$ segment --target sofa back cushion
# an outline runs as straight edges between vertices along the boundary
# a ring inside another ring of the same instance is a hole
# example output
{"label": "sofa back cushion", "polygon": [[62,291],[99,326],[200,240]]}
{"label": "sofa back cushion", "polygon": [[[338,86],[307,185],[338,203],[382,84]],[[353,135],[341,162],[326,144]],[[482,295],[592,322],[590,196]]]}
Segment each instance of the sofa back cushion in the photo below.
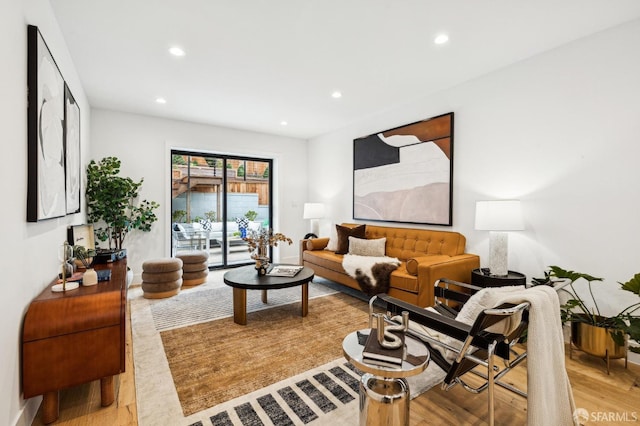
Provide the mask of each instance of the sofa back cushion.
{"label": "sofa back cushion", "polygon": [[[453,256],[463,254],[465,249],[466,239],[463,235],[457,232],[410,228],[403,228],[380,226],[367,224],[365,231],[366,239],[373,239],[386,238],[385,256],[395,257],[401,260],[405,260],[426,255],[444,255]],[[353,226],[353,224],[341,224],[344,226]]]}

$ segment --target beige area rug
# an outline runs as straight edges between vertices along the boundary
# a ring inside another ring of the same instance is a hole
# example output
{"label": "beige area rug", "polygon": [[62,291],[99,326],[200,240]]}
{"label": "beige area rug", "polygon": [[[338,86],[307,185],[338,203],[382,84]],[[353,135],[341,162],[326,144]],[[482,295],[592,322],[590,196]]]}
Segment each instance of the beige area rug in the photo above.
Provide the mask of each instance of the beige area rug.
{"label": "beige area rug", "polygon": [[342,341],[347,334],[358,329],[366,328],[368,323],[368,306],[359,300],[345,294],[336,294],[310,300],[308,317],[300,317],[300,303],[298,302],[248,314],[248,322],[246,326],[235,324],[232,318],[228,318],[162,332],[161,336],[173,378],[183,410],[186,416],[243,395],[335,360],[342,356]]}
{"label": "beige area rug", "polygon": [[[246,420],[239,421],[237,410],[231,410],[231,421],[222,423],[211,419],[227,405],[234,404],[245,407],[252,398],[263,424],[279,424],[271,422],[255,401],[261,400],[264,405],[265,392],[271,387],[275,389],[281,383],[294,382],[301,380],[319,384],[312,376],[324,377],[328,375],[341,382],[350,397],[333,395],[331,390],[323,390],[321,394],[313,397],[330,401],[323,406],[323,410],[332,405],[342,406],[348,402],[357,400],[357,390],[353,391],[354,383],[359,377],[358,373],[343,367],[344,371],[352,376],[351,380],[343,373],[339,373],[340,379],[334,376],[336,364],[347,364],[342,356],[340,342],[344,336],[338,336],[338,342],[332,349],[331,361],[323,366],[319,359],[313,365],[318,366],[296,376],[293,369],[284,374],[285,380],[219,405],[185,416],[164,349],[158,319],[152,312],[153,306],[171,299],[151,300],[143,298],[141,288],[134,285],[129,290],[131,313],[138,421],[140,425],[153,425],[164,424],[179,425],[202,424],[246,424]],[[291,319],[296,322],[318,321],[323,312],[316,307],[316,298],[337,292],[328,288],[314,290],[313,287],[325,287],[314,282],[310,286],[309,316],[300,318],[300,288],[286,289],[269,292],[269,305],[256,305],[256,309],[267,309],[263,312],[251,312],[251,304],[248,299],[248,326],[241,326],[232,323],[232,309],[224,308],[222,315],[228,318],[213,321],[221,325],[225,320],[228,328],[239,327],[234,334],[240,335],[255,326],[275,325],[273,319],[289,310]],[[192,299],[198,294],[205,296],[209,290],[227,290],[231,295],[232,289],[222,284],[222,272],[211,272],[207,284],[183,290],[179,296]],[[352,403],[349,410],[320,411],[324,418],[345,419],[357,418],[357,403]],[[291,303],[291,300],[282,300],[282,296],[277,294],[284,290],[296,290],[292,297],[296,302],[270,319],[268,313],[275,303]],[[353,331],[366,322],[366,311],[358,310],[359,324],[349,324],[348,332]],[[217,340],[204,347],[206,353],[212,352],[221,340]],[[250,348],[252,353],[257,353],[262,345],[254,343]],[[203,317],[198,313],[192,323],[201,323]],[[308,424],[309,416],[304,421],[296,420],[292,424]],[[366,309],[365,302],[350,299],[355,303]],[[254,293],[259,298],[260,292],[248,292],[248,298]],[[323,420],[316,420],[313,424],[325,424]],[[183,309],[179,309],[178,316],[184,316]],[[338,299],[344,298],[349,301],[349,296],[341,295]],[[287,330],[279,329],[279,337]],[[171,317],[170,309],[163,314]],[[287,348],[281,345],[282,351],[286,352]],[[351,383],[347,386],[343,380],[347,380]],[[285,411],[291,413],[291,409],[285,407]],[[241,364],[236,358],[234,364]],[[279,393],[274,390],[277,400]],[[193,326],[186,326],[187,331]],[[303,396],[307,400],[312,397]],[[226,297],[221,302],[225,304]],[[181,325],[185,319],[180,319]],[[302,361],[308,366],[308,361]],[[258,341],[265,342],[265,338]]]}
{"label": "beige area rug", "polygon": [[[143,299],[140,286],[132,286],[129,290],[131,313],[138,421],[140,425],[286,425],[331,425],[358,424],[358,382],[362,373],[345,361],[341,349],[341,341],[347,333],[367,326],[367,303],[343,294],[322,296],[336,291],[318,288],[312,292],[312,286],[325,287],[315,283],[310,284],[310,293],[319,295],[309,301],[309,316],[300,318],[299,288],[288,300],[284,294],[274,297],[275,291],[269,293],[269,305],[256,304],[254,308],[263,310],[251,312],[250,302],[247,327],[234,324],[228,307],[217,313],[225,317],[203,322],[203,309],[192,309],[194,316],[190,325],[183,326],[188,315],[184,308],[185,302],[199,299],[198,295],[211,300],[210,290],[233,292],[221,282],[222,273],[213,272],[206,285],[185,290],[169,305],[176,308],[177,325],[166,319],[173,316],[172,309],[159,304],[170,299],[154,300]],[[428,384],[412,390],[412,398],[432,386]]]}

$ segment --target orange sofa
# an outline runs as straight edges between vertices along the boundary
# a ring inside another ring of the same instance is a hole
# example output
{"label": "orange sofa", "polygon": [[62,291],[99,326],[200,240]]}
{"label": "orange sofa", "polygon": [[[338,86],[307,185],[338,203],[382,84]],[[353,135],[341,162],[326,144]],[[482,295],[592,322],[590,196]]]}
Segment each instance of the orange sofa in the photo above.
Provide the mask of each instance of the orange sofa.
{"label": "orange sofa", "polygon": [[[433,288],[436,280],[443,278],[470,283],[472,270],[480,267],[479,255],[465,253],[466,238],[458,232],[441,231],[424,229],[389,227],[365,224],[365,239],[386,238],[385,249],[385,256],[398,258],[402,264],[391,274],[389,295],[418,306],[425,307],[433,305],[434,295]],[[300,253],[301,264],[313,269],[316,275],[359,290],[358,282],[346,273],[342,266],[343,255],[326,249],[329,243],[329,237],[301,240]],[[352,228],[360,224],[341,224],[347,227]]]}

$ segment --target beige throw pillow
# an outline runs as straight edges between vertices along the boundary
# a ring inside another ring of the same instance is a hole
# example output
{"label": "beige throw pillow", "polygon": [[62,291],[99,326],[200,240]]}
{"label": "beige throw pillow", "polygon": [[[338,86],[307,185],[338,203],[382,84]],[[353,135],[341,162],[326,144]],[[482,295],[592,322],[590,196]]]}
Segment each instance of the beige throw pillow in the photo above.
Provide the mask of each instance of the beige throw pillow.
{"label": "beige throw pillow", "polygon": [[386,238],[372,239],[363,239],[355,238],[349,235],[349,254],[355,255],[366,256],[373,256],[380,257],[385,256],[385,250]]}
{"label": "beige throw pillow", "polygon": [[329,238],[329,242],[326,247],[325,250],[333,251],[335,252],[338,248],[338,238],[337,231],[335,226],[331,226],[331,232]]}

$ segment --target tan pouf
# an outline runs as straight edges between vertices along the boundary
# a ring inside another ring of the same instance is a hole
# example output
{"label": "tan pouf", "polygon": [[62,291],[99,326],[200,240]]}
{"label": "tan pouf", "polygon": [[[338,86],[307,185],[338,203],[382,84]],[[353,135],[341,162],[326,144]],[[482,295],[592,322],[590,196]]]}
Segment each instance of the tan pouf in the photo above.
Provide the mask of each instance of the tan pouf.
{"label": "tan pouf", "polygon": [[165,298],[178,294],[182,285],[182,269],[183,263],[181,259],[177,258],[163,258],[144,261],[142,267],[142,282],[141,287],[143,291],[143,296],[150,299]]}
{"label": "tan pouf", "polygon": [[176,258],[182,259],[183,263],[202,263],[207,261],[209,257],[208,253],[205,251],[190,251],[192,252],[177,254]]}
{"label": "tan pouf", "polygon": [[184,273],[193,272],[197,272],[208,271],[208,265],[207,261],[202,263],[184,263],[183,265],[183,269],[182,269]]}
{"label": "tan pouf", "polygon": [[183,262],[183,286],[193,286],[202,284],[206,281],[208,274],[208,260],[209,256],[207,252],[203,251],[195,251],[177,255],[176,257],[181,259]]}

